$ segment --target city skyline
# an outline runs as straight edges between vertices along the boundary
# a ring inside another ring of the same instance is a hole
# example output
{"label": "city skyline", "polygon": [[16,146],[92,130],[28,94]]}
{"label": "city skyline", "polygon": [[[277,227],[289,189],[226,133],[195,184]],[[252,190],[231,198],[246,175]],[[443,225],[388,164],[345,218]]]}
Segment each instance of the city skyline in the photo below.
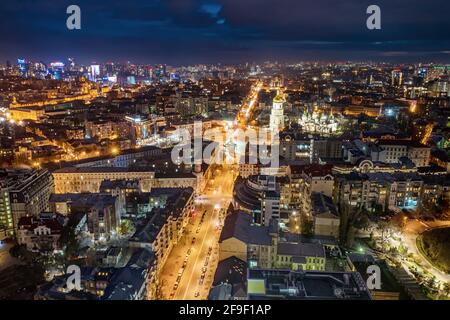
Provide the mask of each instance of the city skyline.
{"label": "city skyline", "polygon": [[53,2],[42,0],[38,1],[23,1],[19,4],[7,0],[0,4],[0,29],[3,35],[1,58],[4,61],[24,56],[32,60],[58,61],[65,57],[74,57],[82,63],[131,60],[141,64],[162,63],[177,65],[204,63],[244,63],[250,61],[278,60],[282,62],[307,61],[334,61],[443,62],[450,62],[450,23],[446,17],[450,4],[444,0],[432,6],[422,1],[378,1],[377,5],[381,8],[381,30],[367,30],[366,25],[366,9],[372,2],[332,1],[319,0],[313,3],[305,1],[269,1],[262,4],[255,1],[129,1],[125,4],[118,1],[104,3],[100,1],[80,1],[76,3],[81,9],[81,30],[68,30],[65,23],[67,18],[66,8],[73,3],[67,1]]}
{"label": "city skyline", "polygon": [[[0,248],[0,300],[70,300],[115,301],[119,300],[176,301],[166,312],[183,316],[268,315],[277,314],[275,299],[289,307],[290,301],[450,300],[450,38],[449,1],[381,0],[374,4],[368,0],[267,1],[259,0],[147,0],[15,1],[0,2]],[[222,301],[223,308],[218,304],[198,305],[199,300]]]}

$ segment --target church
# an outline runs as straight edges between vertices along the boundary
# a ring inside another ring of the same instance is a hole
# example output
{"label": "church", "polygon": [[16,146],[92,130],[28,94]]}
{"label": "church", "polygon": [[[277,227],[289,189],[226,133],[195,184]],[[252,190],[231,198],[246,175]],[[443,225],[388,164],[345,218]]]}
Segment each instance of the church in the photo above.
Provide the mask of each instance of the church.
{"label": "church", "polygon": [[329,115],[325,113],[320,113],[316,111],[310,112],[306,108],[303,114],[298,121],[299,125],[302,127],[302,131],[308,133],[332,134],[336,132],[338,128],[338,122],[331,111]]}

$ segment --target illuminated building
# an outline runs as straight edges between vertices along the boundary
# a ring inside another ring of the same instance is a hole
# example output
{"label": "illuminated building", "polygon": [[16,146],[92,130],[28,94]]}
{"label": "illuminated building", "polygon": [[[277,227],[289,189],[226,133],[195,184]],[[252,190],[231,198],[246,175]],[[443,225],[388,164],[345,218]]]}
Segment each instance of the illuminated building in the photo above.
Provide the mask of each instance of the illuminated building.
{"label": "illuminated building", "polygon": [[270,120],[270,124],[269,126],[272,133],[277,133],[283,129],[284,127],[284,112],[283,105],[286,101],[283,95],[279,92],[273,101],[273,106],[271,111]]}
{"label": "illuminated building", "polygon": [[48,200],[53,190],[53,180],[51,174],[46,170],[32,171],[34,170],[16,170],[14,171],[5,171],[4,174],[0,179],[0,236],[6,232],[6,235],[12,235],[17,228],[18,222],[20,218],[28,215],[32,216],[36,216],[43,212],[48,211]]}
{"label": "illuminated building", "polygon": [[121,179],[126,180],[139,180],[144,191],[150,190],[152,182],[155,176],[155,173],[151,171],[135,170],[130,170],[126,168],[114,168],[110,167],[88,168],[90,167],[82,168],[69,167],[56,170],[53,173],[55,184],[55,193],[83,193],[85,192],[98,193],[100,189],[101,183],[105,180],[117,180]]}
{"label": "illuminated building", "polygon": [[324,113],[321,114],[315,111],[311,112],[305,110],[298,122],[302,128],[302,132],[308,133],[331,134],[336,132],[338,128],[338,122],[332,112],[328,115]]}
{"label": "illuminated building", "polygon": [[24,59],[19,59],[18,58],[17,63],[21,77],[26,78],[29,76],[29,62],[28,62]]}
{"label": "illuminated building", "polygon": [[17,230],[17,242],[21,245],[25,245],[28,250],[53,249],[58,248],[58,239],[60,238],[63,227],[66,222],[64,217],[51,213],[43,213],[37,216],[26,216],[19,219]]}
{"label": "illuminated building", "polygon": [[99,78],[100,74],[100,66],[98,65],[91,65],[90,67],[89,80],[94,81],[94,82]]}
{"label": "illuminated building", "polygon": [[6,185],[0,188],[0,239],[5,238],[14,234],[13,218],[9,196],[9,192]]}
{"label": "illuminated building", "polygon": [[149,138],[152,134],[152,127],[155,127],[156,125],[153,120],[144,118],[140,116],[136,115],[137,116],[126,116],[125,119],[127,122],[131,123],[132,128],[131,130],[131,134],[133,141],[138,142]]}
{"label": "illuminated building", "polygon": [[52,77],[56,80],[62,80],[65,66],[64,63],[60,62],[54,62],[50,63],[50,71],[52,75]]}
{"label": "illuminated building", "polygon": [[342,205],[354,207],[363,207],[369,210],[374,210],[377,205],[384,211],[388,208],[394,210],[397,208],[416,208],[420,202],[421,190],[423,183],[423,179],[416,173],[386,173],[382,172],[372,173],[361,173],[351,172],[353,173],[342,175],[338,175],[335,180],[336,181],[334,195],[336,202],[343,211]]}
{"label": "illuminated building", "polygon": [[391,73],[391,85],[394,86],[398,87],[402,86],[403,82],[403,74],[401,70],[399,69],[394,69]]}
{"label": "illuminated building", "polygon": [[428,95],[432,97],[445,97],[449,96],[450,88],[448,80],[440,79],[439,80],[435,80],[429,83],[428,88]]}
{"label": "illuminated building", "polygon": [[431,148],[427,146],[415,141],[405,140],[378,140],[377,146],[381,148],[380,152],[385,152],[385,157],[379,159],[378,161],[389,163],[398,163],[401,157],[407,157],[418,167],[425,167],[429,165],[429,163]]}

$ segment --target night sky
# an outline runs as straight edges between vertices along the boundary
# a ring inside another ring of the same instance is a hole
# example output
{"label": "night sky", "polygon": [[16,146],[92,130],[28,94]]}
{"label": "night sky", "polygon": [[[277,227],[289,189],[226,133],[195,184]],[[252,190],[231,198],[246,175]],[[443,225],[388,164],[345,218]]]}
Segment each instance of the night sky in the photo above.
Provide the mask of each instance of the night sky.
{"label": "night sky", "polygon": [[[0,59],[3,64],[7,59],[14,61],[19,57],[48,62],[73,57],[82,63],[116,61],[131,61],[139,63],[165,63],[173,65],[200,63],[230,63],[274,60],[290,62],[312,60],[329,61],[366,60],[402,62],[450,62],[450,0],[216,0],[30,0],[0,0]],[[372,4],[380,5],[382,14],[382,30],[369,31],[366,27],[366,8]],[[72,4],[80,5],[82,13],[82,29],[71,31],[66,28],[66,7]]]}

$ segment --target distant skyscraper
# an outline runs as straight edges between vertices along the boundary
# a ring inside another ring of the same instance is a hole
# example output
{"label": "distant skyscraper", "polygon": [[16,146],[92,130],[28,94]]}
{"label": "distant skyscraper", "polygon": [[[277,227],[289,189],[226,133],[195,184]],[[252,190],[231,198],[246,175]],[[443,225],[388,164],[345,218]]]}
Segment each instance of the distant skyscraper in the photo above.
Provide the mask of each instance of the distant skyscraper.
{"label": "distant skyscraper", "polygon": [[100,66],[98,65],[91,65],[90,68],[90,75],[89,73],[90,79],[91,81],[95,81],[99,78],[100,74]]}
{"label": "distant skyscraper", "polygon": [[17,62],[21,77],[27,78],[28,77],[29,69],[29,63],[24,59],[18,59]]}
{"label": "distant skyscraper", "polygon": [[403,74],[401,70],[399,69],[395,69],[392,71],[391,78],[392,76],[391,82],[392,86],[401,86],[403,83]]}
{"label": "distant skyscraper", "polygon": [[75,68],[76,66],[74,58],[68,58],[68,62],[67,69],[69,71],[75,71]]}
{"label": "distant skyscraper", "polygon": [[64,63],[60,62],[52,62],[50,65],[50,69],[52,76],[55,80],[62,80],[64,71],[64,67],[65,67]]}

